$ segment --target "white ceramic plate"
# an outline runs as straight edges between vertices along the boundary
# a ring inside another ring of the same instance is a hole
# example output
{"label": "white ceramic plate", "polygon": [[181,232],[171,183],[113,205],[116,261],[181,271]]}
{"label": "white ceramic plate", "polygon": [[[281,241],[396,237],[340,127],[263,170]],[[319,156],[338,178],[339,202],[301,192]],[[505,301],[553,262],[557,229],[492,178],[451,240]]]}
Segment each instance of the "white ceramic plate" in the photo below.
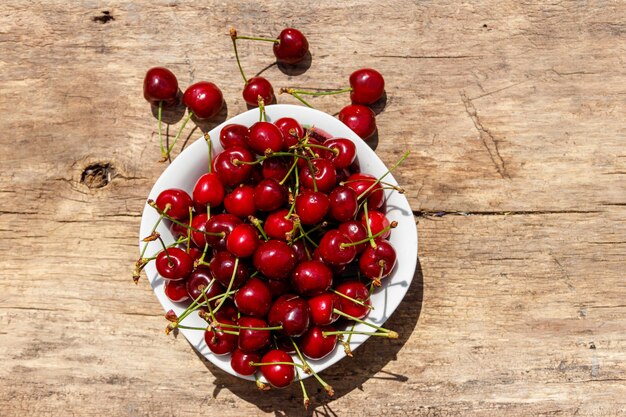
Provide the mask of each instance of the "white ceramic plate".
{"label": "white ceramic plate", "polygon": [[[417,256],[417,232],[411,209],[406,198],[401,194],[387,190],[387,218],[398,221],[398,227],[392,231],[390,240],[397,253],[397,264],[392,274],[383,280],[383,286],[375,291],[371,298],[374,308],[365,319],[380,326],[388,319],[398,306],[407,292],[415,271]],[[301,106],[279,104],[266,107],[267,121],[274,121],[282,117],[292,117],[304,125],[314,126],[336,137],[348,138],[356,144],[361,171],[380,178],[387,170],[384,164],[367,144],[335,117],[314,109]],[[161,191],[170,188],[180,188],[186,190],[190,195],[197,179],[207,171],[208,156],[206,141],[202,138],[192,144],[179,155],[157,180],[150,193],[148,198],[155,200]],[[250,380],[255,378],[242,376],[233,371],[230,365],[230,355],[218,356],[212,354],[205,343],[202,331],[181,330],[193,347],[219,368],[233,375]],[[157,273],[154,262],[150,262],[144,270],[158,299],[166,311],[171,309],[178,315],[185,309],[185,305],[174,303],[164,295],[164,281]],[[223,150],[219,142],[220,131],[225,124],[235,123],[250,126],[259,119],[259,109],[253,109],[229,119],[211,131],[210,135],[213,140],[214,155]],[[141,239],[149,235],[158,218],[156,211],[146,204],[142,217],[139,238],[140,251],[143,246]],[[342,347],[338,346],[330,355],[321,360],[309,361],[309,365],[318,373],[346,356]],[[207,323],[194,313],[184,320],[185,326],[204,327]],[[167,244],[175,241],[164,221],[157,230]],[[369,337],[364,335],[353,335],[349,344],[353,351]],[[149,256],[158,252],[160,247],[158,242],[151,242],[145,256]],[[370,327],[360,324],[354,327],[358,331],[372,331]],[[391,173],[385,177],[385,181],[397,184]],[[299,363],[298,359],[294,356],[294,361]]]}

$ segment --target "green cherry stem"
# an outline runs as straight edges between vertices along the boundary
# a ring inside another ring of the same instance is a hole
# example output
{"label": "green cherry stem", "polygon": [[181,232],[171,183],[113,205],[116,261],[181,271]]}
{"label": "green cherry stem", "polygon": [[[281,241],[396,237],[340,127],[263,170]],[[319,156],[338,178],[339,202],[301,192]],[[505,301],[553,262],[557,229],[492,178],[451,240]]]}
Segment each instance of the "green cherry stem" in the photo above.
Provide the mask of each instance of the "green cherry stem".
{"label": "green cherry stem", "polygon": [[212,173],[212,141],[210,136],[209,133],[204,133],[204,138],[207,143],[208,147],[208,173]]}
{"label": "green cherry stem", "polygon": [[170,154],[181,135],[186,125],[189,121],[193,115],[193,111],[189,111],[187,117],[186,116],[172,143],[167,150],[166,155],[162,158],[161,162],[165,162],[170,156]]}
{"label": "green cherry stem", "polygon": [[368,212],[367,201],[368,200],[364,200],[363,209],[366,226],[367,234],[367,241],[368,239],[370,243],[372,247],[372,248],[376,249],[377,246],[372,235],[371,229]]}
{"label": "green cherry stem", "polygon": [[370,237],[368,237],[359,241],[350,243],[341,243],[340,246],[342,249],[347,247],[360,245],[360,244],[368,242],[382,235],[388,231],[392,229],[397,227],[398,224],[397,221],[393,221],[390,225],[386,227],[382,230],[375,234],[374,234]]}
{"label": "green cherry stem", "polygon": [[247,40],[262,41],[274,43],[279,43],[281,42],[277,39],[259,37],[239,36],[235,34],[236,39]]}
{"label": "green cherry stem", "polygon": [[229,294],[230,293],[236,276],[239,263],[239,258],[237,257],[234,264],[233,270],[229,284],[226,291],[223,295],[219,303],[214,310],[214,313],[218,311],[221,308]]}
{"label": "green cherry stem", "polygon": [[311,373],[318,381],[327,392],[329,396],[333,396],[334,392],[333,388],[322,379],[308,364],[301,352],[295,341],[291,337],[290,339],[299,358],[304,365],[303,369],[305,373]]}
{"label": "green cherry stem", "polygon": [[248,217],[248,219],[259,231],[265,241],[268,241],[269,239],[262,225],[262,221],[252,215]]}
{"label": "green cherry stem", "polygon": [[296,94],[303,95],[318,96],[335,95],[353,91],[353,89],[350,87],[344,89],[325,91],[318,91],[304,90],[292,88],[282,88],[281,90],[286,93],[291,95]]}
{"label": "green cherry stem", "polygon": [[291,95],[306,106],[310,108],[315,108],[297,93],[287,91],[290,89],[281,88],[279,91],[279,95],[286,93]]}
{"label": "green cherry stem", "polygon": [[392,172],[409,156],[410,152],[411,151],[406,151],[402,156],[388,171],[375,181],[365,190],[358,196],[359,201],[362,198],[366,195],[378,184],[388,175]]}
{"label": "green cherry stem", "polygon": [[188,253],[190,252],[191,240],[191,231],[193,216],[193,211],[192,207],[189,207],[189,222],[187,232],[187,245],[186,252]]}
{"label": "green cherry stem", "polygon": [[158,111],[158,131],[160,147],[162,158],[167,158],[163,142],[162,131],[162,118],[163,102],[159,100]]}
{"label": "green cherry stem", "polygon": [[329,290],[337,295],[355,303],[363,307],[367,308],[371,310],[376,310],[373,306],[366,304],[362,301],[348,296],[333,289]]}
{"label": "green cherry stem", "polygon": [[398,333],[394,331],[384,332],[373,332],[351,331],[330,331],[328,332],[322,332],[322,335],[325,337],[333,335],[354,334],[366,335],[370,336],[383,337],[392,339],[396,339],[399,337]]}
{"label": "green cherry stem", "polygon": [[337,309],[334,309],[333,312],[348,319],[365,325],[375,329],[379,331],[388,332],[393,332],[392,330],[377,326],[373,324],[360,319],[343,312]]}
{"label": "green cherry stem", "polygon": [[159,214],[163,214],[165,218],[180,226],[187,228],[195,232],[201,233],[208,236],[215,236],[224,237],[226,233],[222,232],[217,232],[215,233],[203,231],[189,226],[188,225],[177,220],[171,217],[157,207],[155,202],[152,200],[148,200],[148,204],[156,210]]}
{"label": "green cherry stem", "polygon": [[236,59],[239,70],[242,77],[244,81],[244,84],[247,84],[248,82],[241,65],[240,59],[238,53],[236,41],[238,38],[236,29],[231,27],[230,32],[230,36],[232,41]]}
{"label": "green cherry stem", "polygon": [[305,410],[307,410],[310,404],[310,400],[307,392],[303,382],[302,378],[298,372],[298,381],[300,385],[302,391],[303,397],[303,403]]}

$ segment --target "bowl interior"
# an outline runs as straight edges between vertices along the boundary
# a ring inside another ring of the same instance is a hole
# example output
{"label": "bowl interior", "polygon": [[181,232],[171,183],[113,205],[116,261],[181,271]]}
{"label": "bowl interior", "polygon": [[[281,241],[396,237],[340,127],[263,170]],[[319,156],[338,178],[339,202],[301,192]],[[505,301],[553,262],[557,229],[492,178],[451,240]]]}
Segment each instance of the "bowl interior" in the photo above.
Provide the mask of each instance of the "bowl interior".
{"label": "bowl interior", "polygon": [[[412,211],[404,195],[386,190],[387,206],[387,217],[398,222],[398,227],[392,231],[390,241],[397,253],[397,264],[392,274],[383,280],[383,285],[372,294],[371,301],[374,308],[365,319],[370,322],[381,326],[395,310],[407,292],[415,271],[417,256],[417,232]],[[282,117],[293,117],[302,124],[317,127],[334,136],[348,138],[356,144],[361,171],[379,177],[387,172],[387,168],[370,147],[345,125],[334,117],[320,111],[301,106],[279,104],[266,107],[267,121],[274,121]],[[180,188],[186,190],[190,195],[197,179],[207,171],[208,161],[207,145],[205,139],[200,138],[184,150],[161,175],[153,187],[148,198],[155,200],[161,191],[170,188]],[[215,365],[227,372],[238,377],[253,380],[253,377],[245,377],[234,372],[230,365],[230,355],[216,356],[208,348],[204,341],[203,332],[192,330],[180,330],[191,345]],[[159,301],[167,312],[171,308],[178,316],[185,308],[184,304],[173,303],[164,294],[164,281],[157,273],[154,262],[150,262],[144,270]],[[214,155],[223,150],[218,140],[221,129],[227,124],[234,123],[250,126],[259,119],[259,109],[253,109],[228,120],[208,133],[212,139]],[[149,235],[158,218],[156,211],[146,204],[141,221],[139,240],[140,251],[143,246],[142,238]],[[309,361],[309,365],[318,373],[346,356],[340,345],[328,357],[314,361]],[[194,313],[185,319],[184,324],[196,327],[205,327],[207,323]],[[157,230],[167,244],[175,241],[164,221]],[[350,340],[350,346],[353,351],[369,337],[364,335],[353,335]],[[151,242],[146,252],[147,256],[157,253],[160,247],[158,242]],[[371,331],[370,327],[360,324],[353,330],[362,331]],[[390,173],[384,178],[387,183],[398,184]],[[299,362],[296,356],[293,361]]]}

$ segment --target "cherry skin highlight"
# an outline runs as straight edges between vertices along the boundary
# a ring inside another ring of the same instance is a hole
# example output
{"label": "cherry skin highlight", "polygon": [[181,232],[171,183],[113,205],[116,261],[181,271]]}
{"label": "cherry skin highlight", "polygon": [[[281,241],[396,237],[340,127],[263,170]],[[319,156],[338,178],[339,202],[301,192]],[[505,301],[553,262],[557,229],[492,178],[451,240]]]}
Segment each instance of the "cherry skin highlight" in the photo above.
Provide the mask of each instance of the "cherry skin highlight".
{"label": "cherry skin highlight", "polygon": [[279,42],[273,45],[273,52],[278,62],[288,64],[296,64],[303,60],[307,54],[309,47],[308,41],[304,35],[299,30],[292,28],[286,28],[281,31],[278,37]]}

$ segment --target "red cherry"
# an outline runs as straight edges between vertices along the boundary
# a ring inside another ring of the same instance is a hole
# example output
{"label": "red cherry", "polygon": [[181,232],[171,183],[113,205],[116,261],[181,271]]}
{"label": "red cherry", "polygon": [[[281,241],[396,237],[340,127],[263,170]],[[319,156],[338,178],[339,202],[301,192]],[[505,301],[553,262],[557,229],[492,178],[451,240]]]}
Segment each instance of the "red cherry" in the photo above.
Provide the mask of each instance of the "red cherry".
{"label": "red cherry", "polygon": [[361,173],[354,173],[345,181],[345,185],[353,189],[356,193],[359,196],[369,189],[366,195],[368,202],[368,209],[371,210],[381,208],[384,202],[384,191],[380,183],[378,183],[372,187],[372,184],[376,183],[377,179],[372,175]]}
{"label": "red cherry", "polygon": [[236,146],[247,148],[247,143],[248,129],[246,126],[239,124],[229,124],[224,126],[220,132],[219,140],[224,150],[225,149]]}
{"label": "red cherry", "polygon": [[207,220],[205,229],[207,233],[212,233],[212,235],[205,235],[206,243],[208,243],[210,247],[221,250],[226,249],[227,238],[234,228],[242,223],[241,219],[231,214],[225,213],[220,213],[222,214],[213,215]]}
{"label": "red cherry", "polygon": [[258,77],[249,78],[243,90],[243,98],[246,103],[251,106],[258,106],[258,97],[261,97],[266,105],[273,103],[275,99],[274,91],[270,82],[264,77],[257,76]]}
{"label": "red cherry", "polygon": [[299,239],[301,240],[294,241],[291,246],[296,256],[297,263],[303,262],[302,261],[310,259],[311,254],[312,255],[313,251],[305,241],[304,239]]}
{"label": "red cherry", "polygon": [[333,152],[328,151],[326,152],[328,159],[332,162],[336,169],[348,168],[354,161],[356,157],[356,145],[348,139],[342,138],[334,138],[324,142],[323,145],[333,150]]}
{"label": "red cherry", "polygon": [[168,203],[171,208],[167,211],[167,215],[172,218],[177,220],[186,219],[189,215],[189,210],[193,205],[192,199],[187,192],[181,189],[171,188],[163,191],[159,194],[155,202],[156,206],[162,211],[164,211]]}
{"label": "red cherry", "polygon": [[303,128],[300,123],[296,120],[292,118],[288,117],[284,117],[275,121],[274,124],[280,129],[283,134],[284,140],[284,147],[288,148],[297,144],[299,139],[303,138],[305,134]]}
{"label": "red cherry", "polygon": [[224,206],[227,212],[244,219],[256,213],[256,207],[254,201],[254,188],[248,185],[244,185],[234,189],[231,193],[226,196],[224,200]]}
{"label": "red cherry", "polygon": [[[256,330],[239,328],[238,348],[246,352],[252,352],[260,350],[266,347],[270,341],[270,330]],[[259,318],[241,316],[238,321],[238,325],[242,327],[256,327],[254,328],[268,327],[266,321]]]}
{"label": "red cherry", "polygon": [[256,209],[263,211],[272,211],[277,209],[287,201],[287,193],[285,187],[279,184],[279,182],[272,178],[266,178],[259,182],[254,189],[254,201]]}
{"label": "red cherry", "polygon": [[[360,221],[352,220],[350,221],[344,222],[339,225],[338,230],[345,234],[350,240],[354,242],[358,242],[363,240],[367,238],[367,231],[365,226]],[[368,241],[354,246],[357,254],[361,253],[369,245]]]}
{"label": "red cherry", "polygon": [[248,145],[253,151],[260,155],[264,155],[268,149],[274,152],[282,151],[284,144],[284,139],[281,131],[275,124],[268,122],[260,121],[252,125],[249,130]]}
{"label": "red cherry", "polygon": [[339,305],[335,307],[340,311],[356,318],[362,319],[368,314],[369,310],[367,306],[370,305],[369,292],[368,288],[365,285],[358,281],[345,281],[336,286],[336,291],[353,299],[363,302],[366,306],[363,306],[343,297],[339,296]]}
{"label": "red cherry", "polygon": [[[231,299],[226,299],[223,303],[221,308],[216,312],[214,314],[217,321],[223,323],[227,323],[236,322],[239,316],[239,312],[234,305],[230,300]],[[208,313],[208,309],[202,306],[202,309]],[[217,300],[215,305],[219,304],[220,300]]]}
{"label": "red cherry", "polygon": [[219,113],[223,105],[223,96],[221,90],[214,84],[210,82],[202,81],[190,86],[186,89],[183,98],[183,102],[198,119],[210,119]]}
{"label": "red cherry", "polygon": [[390,275],[396,263],[396,253],[392,245],[387,241],[383,239],[375,239],[376,248],[371,247],[371,245],[366,248],[359,259],[359,267],[362,273],[367,277],[377,282],[381,279]]}
{"label": "red cherry", "polygon": [[309,328],[310,320],[310,312],[308,304],[306,300],[296,295],[290,294],[284,294],[275,300],[270,309],[268,315],[268,321],[271,326],[282,326],[282,333],[293,337],[297,337],[303,334]]}
{"label": "red cherry", "polygon": [[234,371],[241,375],[245,375],[247,376],[252,375],[257,371],[257,367],[250,365],[251,362],[256,363],[260,362],[262,357],[260,353],[256,352],[245,352],[240,349],[235,349],[232,353],[230,364]]}
{"label": "red cherry", "polygon": [[274,349],[267,352],[261,359],[261,363],[267,363],[280,362],[281,364],[270,364],[260,366],[262,375],[274,388],[283,388],[288,386],[295,379],[295,369],[294,365],[282,364],[285,362],[293,362],[293,361],[290,355],[283,351],[278,349]]}
{"label": "red cherry", "polygon": [[189,224],[188,219],[183,219],[185,220],[182,220],[183,225],[175,223],[172,222],[169,228],[171,233],[176,240],[180,238],[181,237],[187,237],[187,233],[188,229],[187,228],[184,224]]}
{"label": "red cherry", "polygon": [[271,307],[272,299],[272,295],[270,289],[266,283],[256,277],[252,277],[238,290],[234,297],[235,305],[242,314],[255,317],[265,317]]}
{"label": "red cherry", "polygon": [[263,178],[272,178],[280,182],[287,174],[291,165],[282,157],[271,157],[264,160],[262,166],[262,174]]}
{"label": "red cherry", "polygon": [[237,257],[242,258],[252,256],[260,243],[260,240],[258,235],[258,231],[254,226],[244,223],[236,226],[229,234],[226,241],[226,248],[229,252]]}
{"label": "red cherry", "polygon": [[352,89],[350,95],[351,99],[354,104],[372,104],[381,98],[384,93],[384,77],[377,71],[370,68],[364,68],[355,71],[350,75],[349,82]]}
{"label": "red cherry", "polygon": [[313,178],[315,178],[315,182],[317,186],[317,190],[327,194],[336,186],[336,172],[333,164],[328,160],[320,158],[311,159],[311,164],[313,168],[313,173],[312,173],[308,164],[302,167],[299,173],[301,182],[303,186],[310,189],[314,189],[314,183]]}
{"label": "red cherry", "polygon": [[329,355],[334,350],[337,343],[337,335],[324,335],[323,332],[333,332],[337,330],[331,326],[313,326],[304,334],[299,339],[299,346],[303,355],[313,360],[321,359]]}
{"label": "red cherry", "polygon": [[[361,222],[367,229],[367,224],[369,221],[370,230],[373,236],[383,231],[386,228],[390,226],[390,222],[387,218],[381,211],[372,210],[368,211],[368,215],[367,220],[364,212],[361,216]],[[378,237],[382,239],[385,239],[389,237],[392,229],[388,229],[388,230]]]}
{"label": "red cherry", "polygon": [[[204,337],[209,349],[216,355],[224,355],[230,353],[236,349],[238,340],[238,336],[233,334],[224,333],[221,329],[216,329],[215,327],[211,327],[211,329],[206,331]],[[217,320],[221,323],[235,325],[234,321],[223,318]],[[228,330],[232,328],[224,326],[224,330]]]}
{"label": "red cherry", "polygon": [[323,293],[331,287],[333,280],[333,273],[329,267],[322,262],[314,260],[300,262],[294,270],[291,277],[291,284],[295,291],[304,296],[311,296]]}
{"label": "red cherry", "polygon": [[158,272],[163,278],[171,280],[181,280],[187,277],[191,272],[193,268],[193,260],[190,255],[180,248],[173,247],[171,248],[165,249],[158,254],[155,263],[156,268]]}
{"label": "red cherry", "polygon": [[289,236],[293,235],[294,229],[294,222],[286,217],[289,212],[287,209],[280,209],[269,214],[264,223],[264,230],[269,238],[278,240],[287,241]]}
{"label": "red cherry", "polygon": [[[208,218],[207,213],[201,213],[193,216],[191,226],[195,229],[201,231],[199,232],[191,230],[191,239],[194,245],[198,247],[203,249],[206,244],[206,235],[202,232],[206,231],[206,223]],[[187,230],[185,227],[185,231],[183,236],[187,236]]]}
{"label": "red cherry", "polygon": [[374,134],[376,130],[375,113],[368,107],[362,105],[354,104],[345,106],[338,114],[338,119],[341,121],[363,139],[367,139]]}
{"label": "red cherry", "polygon": [[217,174],[212,172],[204,174],[197,180],[192,193],[194,204],[205,207],[208,205],[215,207],[221,205],[225,194],[224,188]]}
{"label": "red cherry", "polygon": [[[226,251],[218,251],[209,264],[209,268],[214,278],[226,288],[228,288],[233,274],[236,258],[230,253]],[[231,287],[231,289],[235,289],[241,287],[247,280],[250,274],[248,267],[243,262],[239,262],[237,268]]]}
{"label": "red cherry", "polygon": [[148,70],[144,79],[143,90],[144,98],[153,105],[157,105],[162,101],[164,106],[170,106],[176,104],[178,91],[178,83],[175,75],[168,69],[161,67],[155,67]]}
{"label": "red cherry", "polygon": [[[216,281],[211,284],[212,281],[214,281],[209,269],[205,267],[198,267],[190,275],[186,282],[186,289],[191,299],[196,300],[202,293],[205,288],[210,288],[205,292],[207,300],[208,299],[215,297],[224,293],[225,289],[220,283]],[[212,304],[216,305],[220,301],[216,301]],[[200,302],[204,301],[204,297],[198,301],[200,301]]]}
{"label": "red cherry", "polygon": [[312,297],[307,300],[310,309],[312,322],[316,325],[321,326],[328,325],[338,320],[340,316],[334,312],[334,308],[338,308],[340,300],[338,295],[330,292],[326,292]]}
{"label": "red cherry", "polygon": [[213,171],[216,172],[220,180],[223,184],[231,187],[240,184],[248,179],[254,167],[250,164],[238,163],[238,161],[249,162],[253,162],[255,157],[245,148],[237,146],[232,146],[219,153],[213,162]]}
{"label": "red cherry", "polygon": [[279,42],[273,44],[273,50],[278,62],[288,64],[295,64],[303,60],[307,54],[309,47],[308,41],[304,35],[299,30],[292,28],[286,28],[281,31],[278,37]]}
{"label": "red cherry", "polygon": [[353,220],[358,211],[358,201],[356,192],[352,188],[345,186],[338,186],[329,194],[329,214],[332,219],[341,222]]}
{"label": "red cherry", "polygon": [[166,296],[173,302],[183,302],[188,300],[189,296],[186,289],[186,280],[171,281],[173,280],[166,280],[164,287],[164,291]]}
{"label": "red cherry", "polygon": [[270,279],[283,280],[288,278],[296,264],[296,257],[294,252],[289,245],[284,242],[277,240],[269,240],[261,243],[254,254],[253,259],[254,267],[258,270],[265,276]]}
{"label": "red cherry", "polygon": [[354,246],[348,246],[342,247],[342,244],[351,244],[352,242],[348,237],[337,229],[333,229],[326,232],[320,241],[318,248],[319,254],[323,261],[329,264],[339,266],[346,265],[354,259],[356,255],[356,251]]}
{"label": "red cherry", "polygon": [[329,210],[330,204],[328,196],[322,192],[319,191],[305,190],[296,197],[295,206],[295,211],[303,225],[313,225],[321,222],[324,218]]}
{"label": "red cherry", "polygon": [[326,262],[320,254],[320,252],[319,248],[317,248],[313,251],[312,258],[314,260],[316,260],[324,263],[332,270],[334,275],[340,275],[344,273],[347,268],[348,264],[334,265]]}
{"label": "red cherry", "polygon": [[293,292],[291,285],[289,280],[281,280],[267,279],[267,285],[270,291],[273,300],[284,294]]}

